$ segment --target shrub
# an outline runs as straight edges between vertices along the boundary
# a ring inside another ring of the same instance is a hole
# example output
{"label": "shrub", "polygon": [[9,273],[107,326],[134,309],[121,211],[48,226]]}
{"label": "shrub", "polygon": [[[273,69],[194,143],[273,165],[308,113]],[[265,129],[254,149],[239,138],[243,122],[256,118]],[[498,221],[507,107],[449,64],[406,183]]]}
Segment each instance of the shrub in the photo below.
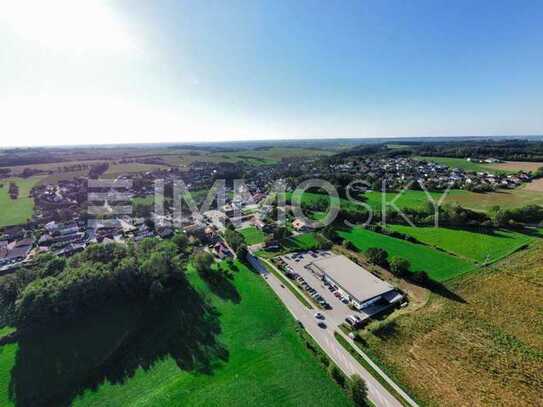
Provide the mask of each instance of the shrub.
{"label": "shrub", "polygon": [[400,277],[408,274],[411,266],[409,261],[403,258],[399,257],[393,257],[390,262],[390,271],[395,275]]}
{"label": "shrub", "polygon": [[384,249],[380,248],[369,248],[365,253],[366,256],[369,262],[384,267],[386,267],[388,263],[388,254]]}

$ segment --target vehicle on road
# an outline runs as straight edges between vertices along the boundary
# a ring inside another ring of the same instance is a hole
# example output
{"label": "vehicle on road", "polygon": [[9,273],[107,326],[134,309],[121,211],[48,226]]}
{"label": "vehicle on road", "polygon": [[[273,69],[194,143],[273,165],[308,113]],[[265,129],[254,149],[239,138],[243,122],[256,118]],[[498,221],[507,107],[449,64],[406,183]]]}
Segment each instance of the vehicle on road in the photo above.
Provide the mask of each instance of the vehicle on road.
{"label": "vehicle on road", "polygon": [[314,317],[318,319],[322,319],[321,320],[325,319],[324,315],[322,313],[318,312],[314,314]]}
{"label": "vehicle on road", "polygon": [[326,329],[327,327],[327,325],[322,321],[321,320],[318,324],[319,327],[323,329]]}

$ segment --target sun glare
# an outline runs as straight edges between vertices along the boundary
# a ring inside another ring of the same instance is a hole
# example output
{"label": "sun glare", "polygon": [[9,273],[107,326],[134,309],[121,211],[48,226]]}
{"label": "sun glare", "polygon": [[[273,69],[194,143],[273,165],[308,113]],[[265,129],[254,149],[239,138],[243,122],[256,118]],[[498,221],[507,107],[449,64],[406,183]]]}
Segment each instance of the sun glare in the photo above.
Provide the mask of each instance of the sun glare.
{"label": "sun glare", "polygon": [[0,22],[16,34],[26,40],[54,50],[64,50],[76,52],[103,51],[108,52],[120,52],[134,50],[136,47],[132,36],[126,26],[115,14],[110,2],[97,0],[93,1],[77,1],[63,0],[41,1],[17,0],[18,1],[0,0]]}

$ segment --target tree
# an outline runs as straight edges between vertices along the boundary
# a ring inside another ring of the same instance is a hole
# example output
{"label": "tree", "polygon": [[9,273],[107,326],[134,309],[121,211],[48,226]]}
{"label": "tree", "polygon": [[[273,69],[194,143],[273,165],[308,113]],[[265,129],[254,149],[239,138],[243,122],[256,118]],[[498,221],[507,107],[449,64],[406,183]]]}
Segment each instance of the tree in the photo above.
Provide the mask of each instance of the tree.
{"label": "tree", "polygon": [[355,406],[359,407],[363,406],[367,406],[367,395],[368,391],[367,386],[364,380],[360,376],[355,374],[351,378],[349,385],[349,394],[354,403]]}
{"label": "tree", "polygon": [[345,239],[342,241],[342,245],[345,249],[350,250],[355,250],[355,246],[354,245],[350,240]]}
{"label": "tree", "polygon": [[365,253],[365,254],[367,258],[370,263],[375,264],[382,267],[387,267],[388,263],[388,254],[384,249],[380,248],[369,248]]}
{"label": "tree", "polygon": [[172,239],[173,243],[177,246],[177,248],[180,253],[184,251],[188,246],[189,242],[187,236],[183,233],[177,233]]}
{"label": "tree", "polygon": [[276,240],[281,240],[287,238],[290,234],[290,233],[286,227],[282,226],[279,226],[281,227],[276,228],[273,233],[273,239]]}
{"label": "tree", "polygon": [[329,369],[329,373],[333,380],[341,386],[343,387],[345,384],[345,377],[339,368],[334,364],[332,364]]}
{"label": "tree", "polygon": [[225,238],[228,243],[232,249],[232,251],[233,249],[236,253],[240,247],[241,246],[245,243],[243,236],[238,232],[234,230],[228,229],[227,229],[225,233]]}
{"label": "tree", "polygon": [[242,244],[236,251],[236,255],[239,260],[243,262],[246,258],[248,254],[248,250],[246,245],[244,244]]}
{"label": "tree", "polygon": [[195,267],[198,272],[203,274],[207,274],[211,271],[214,260],[212,255],[204,251],[198,251],[193,257],[193,262]]}
{"label": "tree", "polygon": [[317,248],[323,250],[328,250],[332,248],[333,243],[323,235],[319,233],[315,234],[315,239],[317,243]]}
{"label": "tree", "polygon": [[148,218],[151,216],[152,212],[153,206],[149,204],[145,204],[140,202],[138,202],[134,204],[133,208],[133,212],[134,216],[141,218]]}
{"label": "tree", "polygon": [[390,271],[395,275],[399,277],[404,276],[409,272],[411,266],[409,261],[403,258],[399,257],[393,257],[390,261]]}
{"label": "tree", "polygon": [[430,282],[430,278],[426,272],[424,271],[419,271],[412,274],[410,280],[411,280],[416,283],[422,285],[426,285]]}

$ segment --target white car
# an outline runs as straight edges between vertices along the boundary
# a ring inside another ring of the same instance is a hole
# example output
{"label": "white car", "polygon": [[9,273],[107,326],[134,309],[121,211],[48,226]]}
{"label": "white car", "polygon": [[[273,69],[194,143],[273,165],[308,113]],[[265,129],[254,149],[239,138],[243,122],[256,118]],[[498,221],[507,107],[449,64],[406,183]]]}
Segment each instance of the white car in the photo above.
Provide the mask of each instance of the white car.
{"label": "white car", "polygon": [[314,317],[317,319],[325,319],[324,315],[319,312],[318,312],[314,314]]}

